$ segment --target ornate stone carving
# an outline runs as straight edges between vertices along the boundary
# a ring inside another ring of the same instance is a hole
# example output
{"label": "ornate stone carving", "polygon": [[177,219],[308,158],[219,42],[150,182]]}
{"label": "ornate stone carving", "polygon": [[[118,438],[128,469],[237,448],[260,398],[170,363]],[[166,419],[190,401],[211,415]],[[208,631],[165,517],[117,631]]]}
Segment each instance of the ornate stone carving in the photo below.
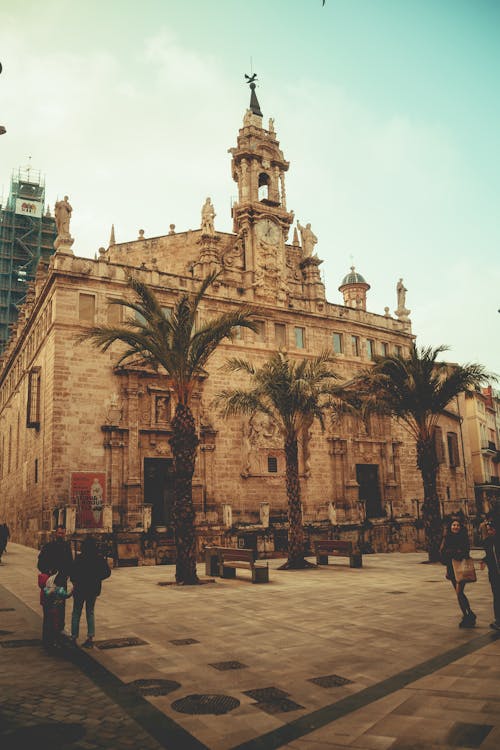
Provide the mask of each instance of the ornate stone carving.
{"label": "ornate stone carving", "polygon": [[110,398],[105,420],[105,423],[111,425],[116,425],[120,424],[122,418],[122,414],[123,410],[117,393],[113,393]]}

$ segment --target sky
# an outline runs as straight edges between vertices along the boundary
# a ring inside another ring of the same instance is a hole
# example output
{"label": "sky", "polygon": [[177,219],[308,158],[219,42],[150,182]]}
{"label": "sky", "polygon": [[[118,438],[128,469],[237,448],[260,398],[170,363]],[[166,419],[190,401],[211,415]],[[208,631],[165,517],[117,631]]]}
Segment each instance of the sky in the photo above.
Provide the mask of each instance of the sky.
{"label": "sky", "polygon": [[352,264],[368,280],[368,310],[382,314],[385,306],[396,309],[396,283],[401,276],[407,289],[406,301],[418,346],[450,345],[445,359],[458,363],[479,362],[491,372],[500,374],[500,95],[500,2],[496,0],[325,0],[240,0],[85,0],[14,0],[0,4],[0,123],[8,129],[0,139],[0,194],[7,198],[12,171],[27,166],[44,174],[49,205],[67,194],[73,207],[71,230],[75,255],[90,257],[107,244],[114,223],[117,243],[133,240],[143,228],[147,238],[167,233],[172,222],[178,231],[199,228],[201,206],[209,195],[216,209],[216,230],[233,231],[229,208],[238,191],[231,177],[229,148],[233,146],[250,98],[243,73],[258,73],[257,93],[265,120],[273,116],[278,139],[290,166],[286,179],[287,205],[302,224],[310,222],[318,240],[315,250],[321,259],[328,301],[343,303],[338,287]]}

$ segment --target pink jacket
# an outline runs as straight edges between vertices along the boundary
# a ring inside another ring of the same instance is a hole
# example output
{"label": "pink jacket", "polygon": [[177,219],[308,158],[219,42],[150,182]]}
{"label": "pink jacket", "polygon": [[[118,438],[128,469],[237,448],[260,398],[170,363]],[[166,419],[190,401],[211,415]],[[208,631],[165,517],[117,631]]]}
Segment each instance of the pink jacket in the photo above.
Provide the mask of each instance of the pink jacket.
{"label": "pink jacket", "polygon": [[48,574],[44,573],[40,573],[38,576],[38,585],[40,589],[40,605],[44,606],[43,605],[44,601],[44,590],[46,583],[50,576]]}

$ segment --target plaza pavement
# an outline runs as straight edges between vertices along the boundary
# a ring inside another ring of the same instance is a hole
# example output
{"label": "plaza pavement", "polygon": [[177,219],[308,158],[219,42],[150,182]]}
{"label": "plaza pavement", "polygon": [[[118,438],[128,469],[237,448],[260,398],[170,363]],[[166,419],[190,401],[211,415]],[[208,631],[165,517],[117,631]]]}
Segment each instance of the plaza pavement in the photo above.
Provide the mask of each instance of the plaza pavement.
{"label": "plaza pavement", "polygon": [[[450,583],[444,580],[444,566],[424,564],[424,553],[365,555],[362,569],[349,569],[347,559],[339,558],[331,566],[301,571],[279,571],[280,560],[270,560],[270,583],[252,585],[240,570],[241,580],[220,580],[197,587],[172,586],[174,578],[174,566],[115,569],[96,605],[97,642],[137,638],[145,643],[120,648],[66,649],[55,655],[46,655],[39,642],[41,621],[36,580],[36,551],[11,542],[0,569],[0,747],[5,750],[27,746],[89,750],[121,748],[191,750],[268,750],[272,748],[312,750],[356,748],[360,750],[446,750],[465,748],[500,749],[500,638],[488,627],[492,617],[491,594],[485,571],[466,589],[479,620],[474,630],[458,629],[459,613]],[[175,711],[176,700],[189,705],[199,695],[203,706],[222,695],[218,705],[233,706],[226,714],[192,714]],[[80,642],[87,635],[83,617]],[[134,686],[135,679],[152,681]]]}

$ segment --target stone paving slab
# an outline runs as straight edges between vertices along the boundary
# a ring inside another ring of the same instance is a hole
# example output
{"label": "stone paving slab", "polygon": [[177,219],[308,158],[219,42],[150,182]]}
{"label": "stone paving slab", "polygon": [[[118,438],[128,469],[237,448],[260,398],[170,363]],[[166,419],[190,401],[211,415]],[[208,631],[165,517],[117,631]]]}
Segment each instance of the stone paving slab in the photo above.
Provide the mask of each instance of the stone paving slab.
{"label": "stone paving slab", "polygon": [[[467,588],[479,625],[473,630],[458,629],[459,613],[452,589],[441,565],[425,565],[423,553],[365,556],[362,570],[338,565],[303,571],[277,571],[282,561],[270,560],[270,583],[257,587],[245,580],[216,580],[214,585],[197,587],[158,586],[174,580],[173,566],[116,569],[105,583],[96,608],[97,640],[140,638],[146,644],[84,653],[79,649],[66,661],[58,657],[50,692],[39,701],[50,718],[86,726],[91,734],[67,747],[112,746],[112,734],[132,720],[139,733],[151,729],[150,746],[137,738],[134,747],[204,747],[213,750],[331,747],[403,750],[426,748],[477,747],[488,750],[499,747],[500,644],[496,634],[487,628],[492,616],[491,595],[486,574],[478,574],[478,583]],[[0,611],[0,628],[15,632],[2,638],[36,638],[39,609],[34,550],[11,544],[0,568],[0,583],[33,611],[30,627],[7,619],[10,613]],[[199,694],[228,696],[240,702],[238,707],[224,715],[193,715],[177,713],[171,706],[176,700]],[[271,687],[284,692],[292,711],[265,710],[246,693]],[[142,696],[127,685],[133,681],[150,679],[175,681],[181,686],[166,695]],[[25,673],[38,672],[40,659],[45,659],[44,673],[52,674],[52,660],[38,648],[22,649]],[[327,688],[310,681],[331,674],[346,679],[344,684]],[[241,662],[245,669],[214,670],[213,663]],[[0,649],[1,664],[7,652],[15,660],[21,649]],[[96,692],[106,698],[99,713],[96,708]],[[136,729],[121,732],[128,742]],[[158,729],[159,717],[164,717],[163,734]],[[68,708],[57,713],[58,699]],[[70,681],[62,668],[74,670]],[[93,709],[86,710],[87,693]],[[12,606],[12,597],[0,608]],[[84,704],[75,708],[75,698]]]}

